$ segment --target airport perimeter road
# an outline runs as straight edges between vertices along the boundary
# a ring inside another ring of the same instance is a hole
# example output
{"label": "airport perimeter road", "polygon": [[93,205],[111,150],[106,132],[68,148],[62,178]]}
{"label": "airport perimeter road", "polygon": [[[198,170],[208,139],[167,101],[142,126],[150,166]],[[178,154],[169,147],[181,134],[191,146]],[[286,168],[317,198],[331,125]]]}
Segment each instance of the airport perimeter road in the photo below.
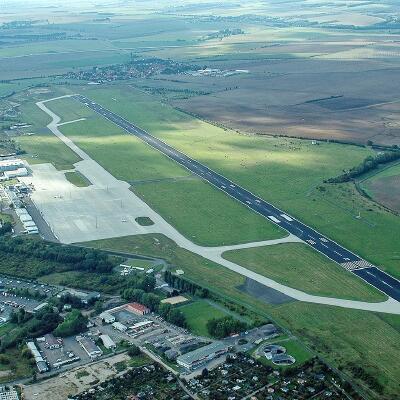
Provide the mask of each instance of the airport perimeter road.
{"label": "airport perimeter road", "polygon": [[400,281],[394,278],[323,235],[260,198],[204,165],[182,153],[123,118],[82,95],[74,95],[73,98],[117,125],[129,133],[134,135],[165,155],[243,204],[264,217],[299,238],[318,251],[339,264],[344,268],[353,273],[394,299],[400,302]]}

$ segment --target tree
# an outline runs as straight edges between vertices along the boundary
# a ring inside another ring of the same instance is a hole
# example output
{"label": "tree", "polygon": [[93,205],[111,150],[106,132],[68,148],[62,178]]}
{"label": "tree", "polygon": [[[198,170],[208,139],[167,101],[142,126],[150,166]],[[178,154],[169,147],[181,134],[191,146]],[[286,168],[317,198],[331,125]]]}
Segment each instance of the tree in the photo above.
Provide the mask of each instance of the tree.
{"label": "tree", "polygon": [[54,331],[54,335],[64,337],[70,336],[79,333],[85,329],[87,325],[87,317],[83,316],[79,310],[74,309],[67,315],[63,322],[60,323]]}
{"label": "tree", "polygon": [[134,357],[140,355],[141,353],[140,349],[136,346],[132,344],[129,348],[127,352],[127,353],[130,357]]}
{"label": "tree", "polygon": [[209,372],[207,368],[204,368],[202,371],[201,376],[203,379],[207,378],[209,374]]}
{"label": "tree", "polygon": [[212,319],[207,322],[207,329],[210,335],[217,338],[223,338],[228,336],[234,333],[239,333],[247,329],[247,324],[241,321],[237,320],[230,316],[226,316],[218,319]]}
{"label": "tree", "polygon": [[144,293],[141,298],[141,303],[145,305],[152,311],[157,311],[160,303],[160,297],[152,293]]}

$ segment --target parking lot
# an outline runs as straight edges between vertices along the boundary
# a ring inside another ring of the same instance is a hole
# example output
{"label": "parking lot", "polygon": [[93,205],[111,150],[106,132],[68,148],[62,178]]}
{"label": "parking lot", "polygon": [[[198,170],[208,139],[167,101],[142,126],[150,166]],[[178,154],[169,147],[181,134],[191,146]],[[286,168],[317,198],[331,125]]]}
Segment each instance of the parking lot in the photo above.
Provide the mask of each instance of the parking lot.
{"label": "parking lot", "polygon": [[47,299],[55,295],[59,290],[59,288],[22,279],[10,278],[0,275],[0,323],[8,320],[12,311],[21,308],[29,312],[33,311],[41,304],[45,303]]}
{"label": "parking lot", "polygon": [[76,340],[75,337],[68,337],[63,339],[62,344],[59,348],[55,348],[51,349],[46,346],[45,342],[38,338],[36,342],[38,348],[42,355],[42,356],[49,366],[51,371],[58,370],[63,370],[68,369],[72,367],[90,362],[91,360],[90,358]]}
{"label": "parking lot", "polygon": [[28,289],[33,291],[37,291],[47,296],[47,297],[51,297],[55,295],[60,289],[56,287],[45,284],[40,284],[34,281],[31,281],[18,278],[9,278],[3,275],[0,275],[0,288],[5,289]]}
{"label": "parking lot", "polygon": [[14,294],[8,293],[5,291],[0,291],[0,306],[7,306],[13,309],[22,308],[30,312],[34,310],[37,306],[43,302],[28,298],[24,297],[20,297]]}

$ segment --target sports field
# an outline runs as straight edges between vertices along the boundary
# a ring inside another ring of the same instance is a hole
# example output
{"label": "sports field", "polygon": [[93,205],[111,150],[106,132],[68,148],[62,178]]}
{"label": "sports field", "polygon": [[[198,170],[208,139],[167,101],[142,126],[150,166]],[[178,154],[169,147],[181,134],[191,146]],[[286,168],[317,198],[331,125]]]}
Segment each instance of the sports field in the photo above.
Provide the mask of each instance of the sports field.
{"label": "sports field", "polygon": [[329,297],[333,296],[366,301],[383,301],[388,297],[375,289],[324,256],[316,252],[307,245],[298,243],[289,243],[277,245],[224,252],[223,257],[227,259],[288,286],[313,294]]}

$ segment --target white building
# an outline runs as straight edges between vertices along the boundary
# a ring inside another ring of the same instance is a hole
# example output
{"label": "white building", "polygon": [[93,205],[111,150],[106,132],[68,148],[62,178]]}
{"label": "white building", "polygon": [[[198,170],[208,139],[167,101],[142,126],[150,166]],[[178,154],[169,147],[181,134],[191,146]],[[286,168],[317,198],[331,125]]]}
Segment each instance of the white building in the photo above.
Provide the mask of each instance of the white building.
{"label": "white building", "polygon": [[14,159],[12,160],[1,160],[0,163],[0,171],[4,172],[7,171],[13,171],[24,167],[24,164],[22,160],[20,159]]}
{"label": "white building", "polygon": [[4,174],[5,178],[8,179],[12,179],[18,177],[23,177],[28,175],[29,174],[27,169],[24,167],[14,170],[10,171],[5,171]]}
{"label": "white building", "polygon": [[116,346],[115,342],[111,339],[109,335],[102,334],[104,335],[100,335],[100,339],[102,340],[103,344],[106,349],[115,349],[116,347]]}
{"label": "white building", "polygon": [[114,316],[110,313],[105,311],[106,312],[102,312],[99,316],[104,323],[109,324],[114,323],[116,320]]}
{"label": "white building", "polygon": [[92,360],[99,357],[103,354],[101,350],[94,342],[94,341],[87,337],[83,336],[77,336],[76,339],[77,341]]}
{"label": "white building", "polygon": [[127,330],[127,326],[126,326],[119,322],[116,322],[112,323],[112,326],[117,330],[121,332],[125,332]]}

